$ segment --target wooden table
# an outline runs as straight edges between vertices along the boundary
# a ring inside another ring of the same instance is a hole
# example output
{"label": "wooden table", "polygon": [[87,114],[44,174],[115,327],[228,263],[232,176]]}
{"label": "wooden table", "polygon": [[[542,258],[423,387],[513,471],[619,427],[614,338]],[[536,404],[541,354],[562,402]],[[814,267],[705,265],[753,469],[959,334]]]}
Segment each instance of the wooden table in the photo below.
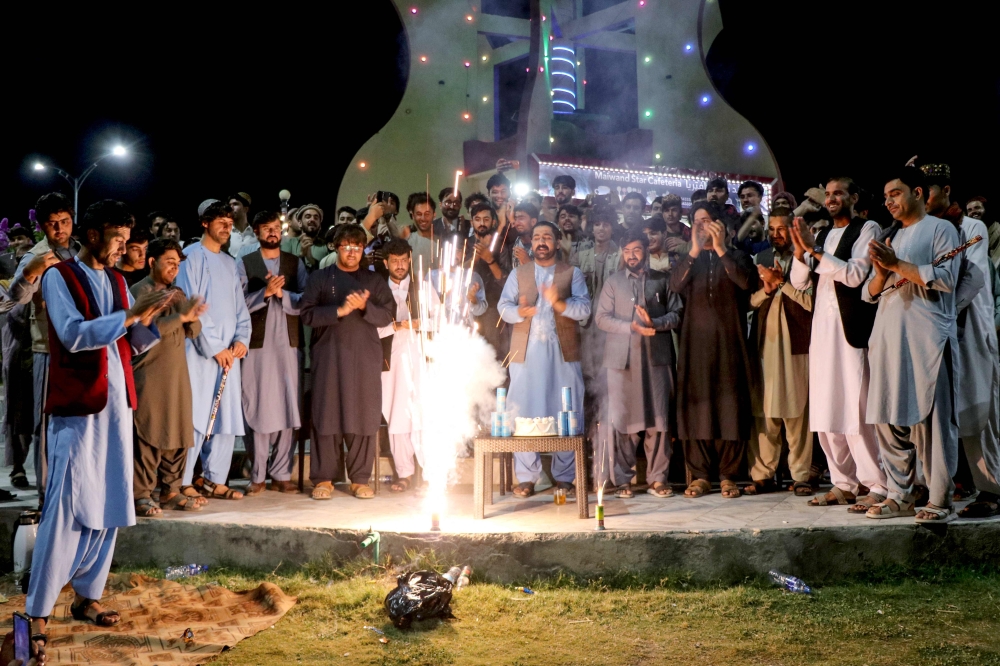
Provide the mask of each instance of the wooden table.
{"label": "wooden table", "polygon": [[474,485],[474,519],[484,519],[486,503],[493,504],[493,454],[497,453],[573,451],[575,453],[577,501],[580,519],[589,519],[589,503],[587,491],[586,460],[584,441],[583,436],[561,437],[497,437],[475,438],[474,443],[475,468]]}

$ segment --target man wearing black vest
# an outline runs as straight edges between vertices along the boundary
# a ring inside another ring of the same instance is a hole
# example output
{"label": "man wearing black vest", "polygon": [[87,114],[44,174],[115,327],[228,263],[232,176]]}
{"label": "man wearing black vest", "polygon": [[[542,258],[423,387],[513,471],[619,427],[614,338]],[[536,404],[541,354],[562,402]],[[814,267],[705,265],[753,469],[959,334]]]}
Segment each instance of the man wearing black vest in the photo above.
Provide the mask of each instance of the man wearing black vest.
{"label": "man wearing black vest", "polygon": [[[299,303],[307,278],[305,264],[295,255],[281,250],[281,221],[278,212],[261,211],[254,217],[253,228],[261,248],[242,257],[237,267],[251,321],[251,335],[248,354],[242,366],[242,400],[247,436],[247,449],[254,456],[248,497],[264,491],[268,472],[273,480],[273,490],[289,493],[298,492],[291,480],[294,448],[294,430],[300,427],[299,388],[302,330],[299,318]],[[275,453],[268,458],[272,445]]]}
{"label": "man wearing black vest", "polygon": [[869,375],[867,347],[877,308],[862,301],[860,291],[872,268],[867,245],[879,234],[879,225],[854,216],[854,207],[859,197],[859,189],[851,178],[834,176],[825,187],[825,205],[835,224],[815,239],[802,219],[796,218],[792,233],[795,259],[790,277],[794,288],[804,289],[816,282],[810,348],[810,380],[809,385],[810,429],[817,433],[828,462],[834,487],[825,495],[809,502],[813,506],[857,504],[847,510],[853,513],[864,513],[869,506],[886,498],[886,478],[880,463],[878,444],[873,426],[866,423]]}
{"label": "man wearing black vest", "polygon": [[791,233],[793,214],[787,207],[772,210],[768,224],[769,247],[756,255],[757,269],[763,284],[750,298],[750,305],[755,311],[750,341],[756,347],[761,366],[758,391],[762,398],[756,418],[756,436],[751,438],[749,448],[749,461],[752,484],[745,489],[746,494],[756,494],[777,489],[774,479],[785,440],[788,446],[788,468],[793,481],[792,490],[800,497],[814,494],[809,480],[812,455],[812,437],[809,428],[809,353],[813,289],[811,283],[804,289],[797,289],[788,282],[793,260]]}

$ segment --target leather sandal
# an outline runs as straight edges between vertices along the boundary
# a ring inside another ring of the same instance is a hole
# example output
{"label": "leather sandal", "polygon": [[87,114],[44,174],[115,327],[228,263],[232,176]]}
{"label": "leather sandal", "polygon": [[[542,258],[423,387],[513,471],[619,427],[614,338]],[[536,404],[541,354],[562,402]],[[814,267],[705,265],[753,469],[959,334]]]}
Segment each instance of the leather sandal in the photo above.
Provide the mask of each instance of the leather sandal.
{"label": "leather sandal", "polygon": [[866,517],[874,519],[888,519],[900,517],[909,517],[917,515],[913,503],[902,503],[892,499],[888,499],[873,505],[867,510]]}
{"label": "leather sandal", "polygon": [[356,499],[372,499],[375,495],[373,489],[366,484],[352,484],[350,486],[350,490]]}
{"label": "leather sandal", "polygon": [[153,518],[162,516],[162,509],[150,498],[141,498],[134,501],[134,506],[137,517],[142,517]]}
{"label": "leather sandal", "polygon": [[327,481],[316,483],[311,494],[312,499],[317,500],[327,500],[331,499],[333,490],[332,483]]}
{"label": "leather sandal", "polygon": [[708,481],[701,479],[693,479],[687,488],[684,492],[684,496],[690,498],[696,498],[702,496],[711,491],[711,485]]}
{"label": "leather sandal", "polygon": [[193,511],[199,511],[203,510],[203,506],[197,503],[195,498],[186,495],[179,492],[169,499],[161,500],[161,509],[166,510]]}
{"label": "leather sandal", "polygon": [[728,480],[722,480],[720,483],[722,497],[729,499],[739,498],[742,494],[738,486],[734,481]]}
{"label": "leather sandal", "polygon": [[194,505],[201,507],[207,506],[208,500],[203,496],[201,494],[195,486],[191,485],[181,486],[180,493],[187,497],[194,499]]}
{"label": "leather sandal", "polygon": [[102,627],[110,627],[116,625],[120,620],[120,613],[116,610],[109,610],[98,613],[94,619],[86,614],[86,610],[99,603],[99,600],[91,599],[84,599],[82,603],[78,604],[71,604],[70,608],[72,617],[78,621],[89,622]]}
{"label": "leather sandal", "polygon": [[872,505],[883,502],[887,499],[886,496],[877,493],[873,493],[869,491],[868,494],[857,497],[856,503],[848,507],[847,512],[854,514],[865,514]]}
{"label": "leather sandal", "polygon": [[289,480],[290,481],[272,481],[271,491],[274,491],[287,494],[297,494],[300,492],[297,484]]}
{"label": "leather sandal", "polygon": [[534,493],[534,483],[528,482],[522,482],[513,488],[512,493],[516,498],[523,499],[530,498]]}
{"label": "leather sandal", "polygon": [[266,487],[266,482],[262,482],[260,483],[251,483],[244,495],[245,497],[249,497],[259,495],[265,491]]}
{"label": "leather sandal", "polygon": [[[245,497],[241,492],[228,487],[217,484],[205,478],[196,479],[194,486],[204,497],[214,499],[241,500]],[[221,487],[226,487],[225,491],[220,493],[216,491]]]}
{"label": "leather sandal", "polygon": [[857,498],[854,493],[844,491],[837,486],[833,486],[829,492],[813,499],[806,504],[813,507],[833,505],[844,505],[855,504]]}

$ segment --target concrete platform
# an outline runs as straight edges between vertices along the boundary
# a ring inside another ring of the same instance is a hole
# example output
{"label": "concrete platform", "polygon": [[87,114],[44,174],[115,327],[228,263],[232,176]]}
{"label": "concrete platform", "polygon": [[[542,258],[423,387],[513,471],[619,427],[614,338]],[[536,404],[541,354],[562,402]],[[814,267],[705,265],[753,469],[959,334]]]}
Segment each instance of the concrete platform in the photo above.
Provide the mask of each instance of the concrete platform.
{"label": "concrete platform", "polygon": [[[202,512],[169,512],[160,518],[139,520],[138,526],[120,531],[116,553],[118,564],[162,566],[190,562],[264,568],[300,565],[326,557],[338,561],[360,556],[360,537],[370,527],[382,534],[382,552],[399,561],[411,550],[433,549],[443,561],[472,564],[478,575],[506,583],[564,572],[589,577],[625,571],[641,574],[683,576],[702,581],[736,582],[776,567],[815,583],[830,582],[875,566],[889,565],[964,564],[996,561],[1000,556],[1000,520],[961,521],[939,526],[917,526],[912,519],[876,521],[847,513],[845,507],[808,508],[806,500],[786,492],[730,500],[716,493],[694,500],[677,495],[665,500],[641,493],[631,500],[605,499],[607,532],[594,532],[595,519],[580,520],[574,503],[554,506],[550,490],[525,501],[498,495],[485,520],[473,520],[471,487],[459,485],[449,497],[441,533],[429,533],[429,520],[416,493],[389,494],[364,501],[348,496],[341,485],[330,501],[315,501],[304,495],[283,495],[271,491],[239,501],[214,501]],[[35,491],[17,491],[18,501],[0,505],[0,532],[7,533],[19,510],[36,505]]]}

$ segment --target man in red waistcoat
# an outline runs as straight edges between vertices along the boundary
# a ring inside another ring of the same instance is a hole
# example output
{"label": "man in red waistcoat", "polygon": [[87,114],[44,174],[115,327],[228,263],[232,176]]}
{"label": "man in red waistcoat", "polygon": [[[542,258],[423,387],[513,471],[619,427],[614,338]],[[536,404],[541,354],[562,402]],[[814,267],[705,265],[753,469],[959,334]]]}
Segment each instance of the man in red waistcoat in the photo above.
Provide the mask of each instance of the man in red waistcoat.
{"label": "man in red waistcoat", "polygon": [[132,496],[132,412],[136,404],[131,362],[132,353],[141,353],[159,341],[159,333],[150,321],[169,301],[169,291],[152,291],[133,301],[123,277],[112,269],[129,237],[133,221],[126,205],[106,199],[89,207],[78,230],[84,245],[78,256],[54,265],[41,279],[48,312],[50,375],[44,409],[50,416],[48,435],[49,485],[34,552],[25,612],[33,618],[33,646],[44,650],[46,621],[63,586],[70,581],[77,596],[70,609],[75,618],[110,627],[121,619],[117,611],[106,610],[99,604],[111,562],[118,528],[136,524]]}

